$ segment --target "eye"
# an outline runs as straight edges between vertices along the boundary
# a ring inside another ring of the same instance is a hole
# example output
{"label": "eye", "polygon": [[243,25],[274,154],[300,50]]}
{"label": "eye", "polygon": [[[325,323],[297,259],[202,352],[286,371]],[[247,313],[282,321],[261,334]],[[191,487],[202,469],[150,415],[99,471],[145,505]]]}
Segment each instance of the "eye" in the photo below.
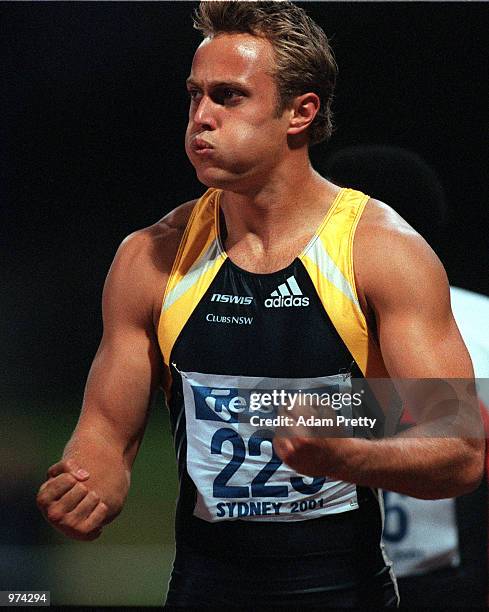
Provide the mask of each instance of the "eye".
{"label": "eye", "polygon": [[240,92],[235,91],[237,90],[229,89],[224,89],[223,92],[223,98],[226,99],[233,99],[233,98],[241,95]]}
{"label": "eye", "polygon": [[197,100],[198,96],[200,95],[200,91],[196,89],[189,89],[187,91],[189,98],[193,101]]}
{"label": "eye", "polygon": [[222,105],[237,103],[242,98],[244,94],[240,91],[232,88],[227,87],[223,87],[215,91],[213,96],[212,96],[215,102]]}

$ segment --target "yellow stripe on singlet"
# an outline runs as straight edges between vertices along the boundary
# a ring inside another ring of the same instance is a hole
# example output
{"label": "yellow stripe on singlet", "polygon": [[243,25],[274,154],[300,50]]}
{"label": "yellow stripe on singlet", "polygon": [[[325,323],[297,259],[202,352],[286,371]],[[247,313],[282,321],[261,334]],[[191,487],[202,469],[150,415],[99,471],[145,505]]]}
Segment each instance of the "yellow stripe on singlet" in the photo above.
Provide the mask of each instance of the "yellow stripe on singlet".
{"label": "yellow stripe on singlet", "polygon": [[353,267],[353,242],[356,229],[369,197],[360,191],[349,189],[342,189],[331,206],[317,233],[300,256],[322,303],[333,324],[364,375],[374,377],[388,377],[380,350],[369,329],[364,315],[361,309],[356,289]]}
{"label": "yellow stripe on singlet", "polygon": [[[165,365],[169,368],[171,351],[180,333],[194,310],[206,292],[227,257],[220,248],[216,230],[217,224],[216,220],[217,208],[214,201],[216,193],[215,189],[209,189],[197,202],[194,207],[183,236],[166,286],[158,328],[158,339]],[[169,376],[167,372],[165,377],[166,381],[165,389],[168,393]]]}

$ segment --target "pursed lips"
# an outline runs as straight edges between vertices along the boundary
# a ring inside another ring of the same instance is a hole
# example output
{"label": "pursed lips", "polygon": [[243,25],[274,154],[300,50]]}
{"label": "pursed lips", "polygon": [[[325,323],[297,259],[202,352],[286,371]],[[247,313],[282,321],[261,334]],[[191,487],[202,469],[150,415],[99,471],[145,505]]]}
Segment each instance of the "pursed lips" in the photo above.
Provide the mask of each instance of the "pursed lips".
{"label": "pursed lips", "polygon": [[191,140],[191,147],[195,152],[199,152],[211,150],[213,149],[213,146],[205,140],[199,137],[197,137]]}

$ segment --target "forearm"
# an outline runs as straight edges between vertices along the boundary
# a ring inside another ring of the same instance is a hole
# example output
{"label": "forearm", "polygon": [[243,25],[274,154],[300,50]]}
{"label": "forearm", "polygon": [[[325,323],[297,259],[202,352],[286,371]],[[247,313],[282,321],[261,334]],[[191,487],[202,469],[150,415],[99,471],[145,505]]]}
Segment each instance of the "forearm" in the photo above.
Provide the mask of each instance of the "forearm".
{"label": "forearm", "polygon": [[424,499],[432,499],[452,497],[467,493],[476,487],[481,477],[484,451],[482,440],[468,440],[457,438],[399,437],[380,440],[353,440],[352,452],[341,463],[335,474],[339,478],[364,486],[384,489]]}

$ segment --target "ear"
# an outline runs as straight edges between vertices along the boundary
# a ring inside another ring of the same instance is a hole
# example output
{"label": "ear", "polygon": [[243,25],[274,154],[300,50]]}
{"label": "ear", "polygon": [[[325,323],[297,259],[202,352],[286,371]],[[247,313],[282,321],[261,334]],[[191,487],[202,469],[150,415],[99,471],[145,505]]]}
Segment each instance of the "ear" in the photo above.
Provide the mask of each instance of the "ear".
{"label": "ear", "polygon": [[287,131],[287,135],[293,135],[303,133],[310,125],[314,119],[320,107],[320,100],[318,95],[312,92],[310,92],[294,98],[290,112],[290,116],[289,127]]}

